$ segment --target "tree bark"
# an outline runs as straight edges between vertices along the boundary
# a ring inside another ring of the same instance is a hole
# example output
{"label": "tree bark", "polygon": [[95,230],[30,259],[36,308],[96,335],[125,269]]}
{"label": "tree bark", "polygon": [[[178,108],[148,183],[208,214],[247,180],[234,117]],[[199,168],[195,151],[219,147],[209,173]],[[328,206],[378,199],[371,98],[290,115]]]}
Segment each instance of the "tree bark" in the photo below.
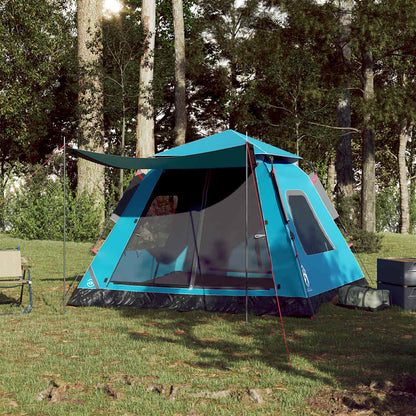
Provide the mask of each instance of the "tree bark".
{"label": "tree bark", "polygon": [[327,179],[327,187],[328,195],[332,203],[335,203],[334,192],[336,184],[336,172],[335,159],[334,155],[331,155],[328,162]]}
{"label": "tree bark", "polygon": [[[125,144],[126,122],[126,106],[124,98],[124,80],[122,81],[123,89],[123,93],[122,114],[122,122],[121,143],[120,141],[121,153],[120,151],[121,156],[125,156]],[[119,177],[119,199],[121,199],[124,193],[124,170],[120,168]]]}
{"label": "tree bark", "polygon": [[185,43],[185,34],[183,12],[183,4],[182,0],[172,0],[174,30],[175,64],[175,145],[178,146],[184,144],[186,135],[187,123],[186,96],[186,84],[185,71],[186,64]]}
{"label": "tree bark", "polygon": [[[350,84],[348,75],[343,74],[342,86],[342,94],[338,103],[337,112],[337,126],[343,128],[339,136],[336,152],[337,192],[346,197],[351,197],[353,194],[353,182],[354,184],[351,144],[352,138],[351,125],[351,107]],[[349,42],[351,31],[351,16],[353,4],[353,0],[339,0],[340,22],[340,27],[341,31],[339,40],[340,44],[340,55],[345,67],[349,68],[351,59],[351,50]]]}
{"label": "tree bark", "polygon": [[[104,128],[103,105],[103,83],[101,71],[102,49],[101,37],[102,33],[102,0],[77,0],[78,55],[79,73],[79,90],[78,99],[80,111],[79,118],[79,130],[80,148],[97,152],[104,153]],[[80,158],[77,165],[78,173],[78,194],[86,193],[94,197],[96,205],[103,207],[100,214],[102,223],[104,219],[104,167],[98,164],[92,163]]]}
{"label": "tree bark", "polygon": [[401,214],[401,227],[400,229],[402,234],[408,234],[410,226],[409,203],[409,196],[408,179],[406,159],[406,150],[407,144],[411,138],[411,133],[412,127],[411,123],[406,122],[402,122],[399,137],[398,165],[399,171],[400,198]]}
{"label": "tree bark", "polygon": [[364,101],[364,111],[363,122],[364,124],[362,150],[362,177],[361,200],[361,225],[363,230],[374,233],[376,230],[376,207],[375,184],[375,133],[373,125],[372,108],[375,96],[374,89],[374,65],[372,53],[365,49],[362,54],[363,87],[364,93],[363,97]]}
{"label": "tree bark", "polygon": [[140,92],[138,102],[138,110],[136,136],[136,157],[147,157],[152,156],[155,152],[154,125],[153,88],[154,60],[155,38],[156,12],[155,0],[143,0],[142,5],[142,9],[141,20],[143,29],[145,36],[145,50],[141,59],[140,72]]}
{"label": "tree bark", "polygon": [[6,192],[6,187],[8,179],[7,180],[6,170],[5,166],[7,165],[2,161],[0,161],[0,215],[0,230],[5,233],[5,222],[4,213],[5,211],[4,198],[7,197]]}

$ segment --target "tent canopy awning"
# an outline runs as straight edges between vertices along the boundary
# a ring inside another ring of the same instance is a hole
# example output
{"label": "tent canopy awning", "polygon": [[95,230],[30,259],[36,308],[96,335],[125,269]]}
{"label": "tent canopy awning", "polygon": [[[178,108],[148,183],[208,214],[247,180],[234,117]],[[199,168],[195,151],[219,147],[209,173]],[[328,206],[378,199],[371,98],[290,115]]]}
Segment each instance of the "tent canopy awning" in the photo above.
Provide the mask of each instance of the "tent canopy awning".
{"label": "tent canopy awning", "polygon": [[77,156],[106,166],[124,169],[193,169],[226,168],[244,167],[246,164],[246,157],[247,147],[252,152],[259,157],[266,156],[285,161],[289,163],[293,163],[303,158],[263,142],[241,134],[232,130],[228,130],[223,132],[170,149],[148,158],[142,158],[126,157],[114,155],[97,153],[89,151],[76,149],[69,149],[71,153]]}
{"label": "tent canopy awning", "polygon": [[204,153],[182,156],[140,158],[117,156],[118,155],[103,154],[84,150],[74,149],[69,149],[69,152],[75,156],[83,158],[92,162],[115,168],[126,169],[199,169],[244,167],[246,162],[246,145],[242,145],[236,147]]}

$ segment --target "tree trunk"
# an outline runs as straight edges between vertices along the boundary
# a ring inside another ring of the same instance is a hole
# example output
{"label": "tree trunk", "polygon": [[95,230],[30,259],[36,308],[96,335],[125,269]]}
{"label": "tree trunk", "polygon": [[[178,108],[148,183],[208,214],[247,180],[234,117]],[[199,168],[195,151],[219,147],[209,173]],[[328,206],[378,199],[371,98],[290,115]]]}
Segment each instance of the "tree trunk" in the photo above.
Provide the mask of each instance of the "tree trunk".
{"label": "tree trunk", "polygon": [[142,9],[141,20],[143,29],[145,36],[145,50],[141,59],[140,72],[140,92],[138,102],[138,110],[136,136],[136,157],[147,157],[152,156],[155,152],[154,127],[153,89],[154,58],[155,40],[156,9],[155,0],[143,0],[142,5]]}
{"label": "tree trunk", "polygon": [[185,35],[183,13],[183,4],[182,0],[172,0],[174,30],[175,64],[175,141],[175,145],[178,146],[184,144],[186,135],[187,123],[186,96],[186,86],[185,69],[186,65],[185,44]]}
{"label": "tree trunk", "polygon": [[[415,169],[412,163],[409,163],[408,169],[409,185],[409,232],[414,235],[415,231],[415,204],[410,202],[416,201],[416,192],[415,173],[416,175]],[[409,155],[409,160],[411,161],[415,160],[416,154],[416,150],[413,145],[408,149]],[[414,123],[412,123],[413,129],[414,127]]]}
{"label": "tree trunk", "polygon": [[0,165],[0,219],[0,230],[1,232],[5,232],[5,221],[4,214],[5,210],[4,199],[5,198],[7,197],[6,192],[7,179],[6,174],[5,163],[1,162]]}
{"label": "tree trunk", "polygon": [[[97,152],[104,153],[104,128],[103,105],[103,84],[100,70],[102,55],[102,44],[101,40],[102,32],[101,26],[102,14],[102,0],[78,0],[77,7],[78,51],[79,75],[79,90],[78,99],[80,111],[79,118],[79,130],[80,148]],[[78,194],[80,195],[85,192],[89,195],[94,196],[95,204],[102,207],[100,214],[102,223],[104,219],[104,167],[80,158],[77,165],[78,173]]]}
{"label": "tree trunk", "polygon": [[[337,192],[346,197],[351,197],[353,194],[353,170],[351,144],[352,136],[351,129],[351,107],[350,84],[348,75],[344,75],[342,83],[342,95],[338,103],[337,112],[337,126],[342,128],[338,141],[336,152]],[[349,43],[351,28],[351,16],[353,4],[353,0],[339,0],[340,20],[341,31],[339,40],[340,44],[340,55],[345,67],[349,67],[351,59],[351,49]]]}
{"label": "tree trunk", "polygon": [[[121,156],[125,156],[125,144],[126,122],[126,111],[124,99],[123,97],[123,107],[122,122],[121,143],[120,142],[121,150]],[[121,199],[124,193],[124,170],[120,168],[119,177],[119,199]]]}
{"label": "tree trunk", "polygon": [[353,196],[353,185],[354,181],[353,176],[352,151],[351,149],[352,135],[351,131],[347,129],[351,127],[351,107],[350,94],[348,90],[348,86],[344,84],[343,98],[338,102],[337,113],[337,120],[338,127],[344,128],[341,132],[338,141],[336,152],[336,166],[337,190],[342,196],[349,197]]}
{"label": "tree trunk", "polygon": [[327,181],[327,192],[330,199],[333,204],[335,202],[334,193],[335,188],[336,184],[336,172],[335,159],[334,155],[331,154],[331,155],[328,162]]}
{"label": "tree trunk", "polygon": [[362,178],[361,201],[361,225],[363,230],[374,233],[376,230],[376,207],[375,184],[375,133],[373,125],[373,120],[371,108],[373,104],[375,95],[374,90],[374,66],[372,53],[368,51],[363,51],[362,56],[363,84],[364,96],[364,111],[363,122],[364,124],[362,150]]}
{"label": "tree trunk", "polygon": [[402,122],[401,127],[399,138],[398,164],[399,172],[400,197],[401,215],[401,234],[408,234],[410,226],[409,203],[409,195],[408,180],[406,160],[406,147],[408,142],[411,138],[412,125],[406,122]]}

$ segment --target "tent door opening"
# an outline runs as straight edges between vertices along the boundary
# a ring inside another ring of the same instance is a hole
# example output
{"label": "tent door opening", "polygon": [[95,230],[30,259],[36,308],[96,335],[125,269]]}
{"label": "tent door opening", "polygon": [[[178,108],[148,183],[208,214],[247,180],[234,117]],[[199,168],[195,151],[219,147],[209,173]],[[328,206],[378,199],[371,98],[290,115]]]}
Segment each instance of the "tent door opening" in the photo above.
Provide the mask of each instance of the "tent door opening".
{"label": "tent door opening", "polygon": [[238,290],[253,289],[272,289],[273,283],[269,259],[261,221],[261,217],[256,199],[254,182],[250,171],[247,186],[248,197],[247,250],[248,261],[246,274],[246,233],[245,229],[246,213],[245,209],[246,177],[245,168],[220,168],[216,169],[196,169],[190,174],[181,170],[167,170],[162,173],[111,278],[110,283],[148,286],[202,288],[217,288]]}

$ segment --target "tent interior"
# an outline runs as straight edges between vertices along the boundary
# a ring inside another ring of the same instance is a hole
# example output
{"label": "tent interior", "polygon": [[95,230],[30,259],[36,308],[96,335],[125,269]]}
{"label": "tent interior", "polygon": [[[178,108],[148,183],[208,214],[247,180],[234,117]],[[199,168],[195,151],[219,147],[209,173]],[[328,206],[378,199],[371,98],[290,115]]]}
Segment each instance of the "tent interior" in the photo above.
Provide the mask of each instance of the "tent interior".
{"label": "tent interior", "polygon": [[[233,289],[269,289],[273,287],[270,264],[253,177],[250,172],[247,182],[245,168],[225,168],[223,169],[198,169],[191,174],[183,170],[165,170],[158,181],[117,265],[110,281],[114,283],[150,286],[222,288]],[[247,260],[245,254],[246,248],[247,240]]]}

